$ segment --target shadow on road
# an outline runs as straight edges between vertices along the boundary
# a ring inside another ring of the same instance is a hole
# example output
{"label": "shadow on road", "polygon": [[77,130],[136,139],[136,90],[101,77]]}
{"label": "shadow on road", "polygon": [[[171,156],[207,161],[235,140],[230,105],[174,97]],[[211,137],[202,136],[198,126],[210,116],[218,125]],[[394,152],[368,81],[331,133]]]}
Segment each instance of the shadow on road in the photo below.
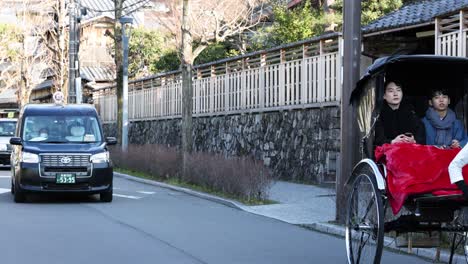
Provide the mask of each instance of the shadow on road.
{"label": "shadow on road", "polygon": [[[70,194],[38,194],[32,193],[27,195],[26,203],[39,204],[57,204],[78,203],[100,203],[99,196],[97,195]],[[10,203],[14,203],[13,196],[10,192],[0,194],[0,203],[3,202]]]}

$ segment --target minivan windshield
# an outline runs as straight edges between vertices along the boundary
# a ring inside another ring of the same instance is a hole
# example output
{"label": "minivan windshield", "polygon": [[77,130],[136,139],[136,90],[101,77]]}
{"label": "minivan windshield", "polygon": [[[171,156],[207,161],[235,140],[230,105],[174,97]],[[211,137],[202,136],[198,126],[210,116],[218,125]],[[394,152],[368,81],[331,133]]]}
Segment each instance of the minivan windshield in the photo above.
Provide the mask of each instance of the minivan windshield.
{"label": "minivan windshield", "polygon": [[6,137],[4,136],[10,137],[14,136],[14,135],[16,128],[17,121],[0,121],[0,136]]}
{"label": "minivan windshield", "polygon": [[101,142],[102,140],[100,127],[96,117],[90,116],[38,116],[28,116],[25,118],[22,136],[23,141],[30,142],[53,143],[86,143]]}

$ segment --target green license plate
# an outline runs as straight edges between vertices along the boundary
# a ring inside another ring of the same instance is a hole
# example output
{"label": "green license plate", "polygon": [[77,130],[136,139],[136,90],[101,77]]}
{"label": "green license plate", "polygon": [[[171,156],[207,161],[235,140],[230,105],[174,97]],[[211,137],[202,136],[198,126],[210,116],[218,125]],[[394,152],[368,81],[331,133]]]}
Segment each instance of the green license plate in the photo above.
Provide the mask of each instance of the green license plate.
{"label": "green license plate", "polygon": [[56,175],[56,183],[59,184],[74,184],[76,182],[75,175],[71,173],[60,173]]}

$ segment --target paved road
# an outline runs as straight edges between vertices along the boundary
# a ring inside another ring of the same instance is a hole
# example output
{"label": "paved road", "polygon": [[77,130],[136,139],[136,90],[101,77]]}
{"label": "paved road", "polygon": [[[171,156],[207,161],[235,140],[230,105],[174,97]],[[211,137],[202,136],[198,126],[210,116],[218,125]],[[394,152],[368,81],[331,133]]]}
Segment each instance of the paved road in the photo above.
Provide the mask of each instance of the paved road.
{"label": "paved road", "polygon": [[[118,178],[114,180],[114,201],[110,204],[98,202],[97,197],[81,197],[31,196],[27,204],[15,204],[9,191],[10,181],[8,170],[0,170],[0,263],[32,263],[36,264],[67,263],[170,263],[211,263],[215,264],[234,263],[277,264],[314,263],[346,263],[346,257],[343,239],[315,232],[264,217],[252,214],[188,195],[153,186],[146,185]],[[426,263],[419,258],[387,252],[382,263]]]}

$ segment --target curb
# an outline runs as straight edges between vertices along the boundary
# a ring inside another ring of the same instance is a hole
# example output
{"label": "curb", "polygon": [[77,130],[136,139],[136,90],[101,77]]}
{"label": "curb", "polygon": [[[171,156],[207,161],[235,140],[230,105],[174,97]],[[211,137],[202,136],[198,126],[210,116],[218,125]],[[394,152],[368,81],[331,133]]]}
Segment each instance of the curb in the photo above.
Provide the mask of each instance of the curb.
{"label": "curb", "polygon": [[[260,215],[249,210],[248,207],[241,204],[235,201],[208,194],[181,187],[176,186],[164,183],[153,180],[145,179],[117,172],[113,172],[115,176],[129,180],[168,189],[175,191],[181,192],[207,200],[225,205],[232,208]],[[434,261],[436,254],[436,249],[430,248],[414,248],[412,253],[408,253],[405,247],[401,248],[395,246],[395,239],[390,237],[384,237],[384,248],[410,255],[415,255],[423,258],[427,260]],[[319,223],[307,224],[294,224],[294,225],[306,227],[315,231],[341,237],[345,237],[345,227],[327,223]],[[450,255],[448,252],[442,251],[440,253],[440,261],[448,263]],[[461,261],[466,261],[464,256],[460,255],[455,255],[454,260],[457,264]],[[283,222],[288,223],[280,219],[275,219]]]}
{"label": "curb", "polygon": [[[384,248],[388,249],[392,251],[401,253],[409,255],[414,255],[422,258],[426,260],[433,261],[435,264],[435,257],[438,251],[434,248],[414,248],[412,253],[407,253],[407,247],[397,247],[394,238],[390,237],[384,237]],[[301,225],[316,231],[341,237],[345,237],[345,227],[340,226],[332,224],[324,223],[315,223],[313,224]],[[440,262],[447,263],[449,262],[450,254],[446,251],[440,251]],[[456,254],[453,258],[454,263],[465,263],[466,261],[465,256]]]}
{"label": "curb", "polygon": [[176,186],[160,182],[153,180],[145,179],[117,172],[114,172],[114,176],[137,182],[155,186],[173,190],[181,192],[195,196],[201,198],[215,202],[220,203],[227,206],[241,210],[243,210],[243,206],[234,201],[216,196],[200,192],[195,191],[187,188],[181,187]]}

